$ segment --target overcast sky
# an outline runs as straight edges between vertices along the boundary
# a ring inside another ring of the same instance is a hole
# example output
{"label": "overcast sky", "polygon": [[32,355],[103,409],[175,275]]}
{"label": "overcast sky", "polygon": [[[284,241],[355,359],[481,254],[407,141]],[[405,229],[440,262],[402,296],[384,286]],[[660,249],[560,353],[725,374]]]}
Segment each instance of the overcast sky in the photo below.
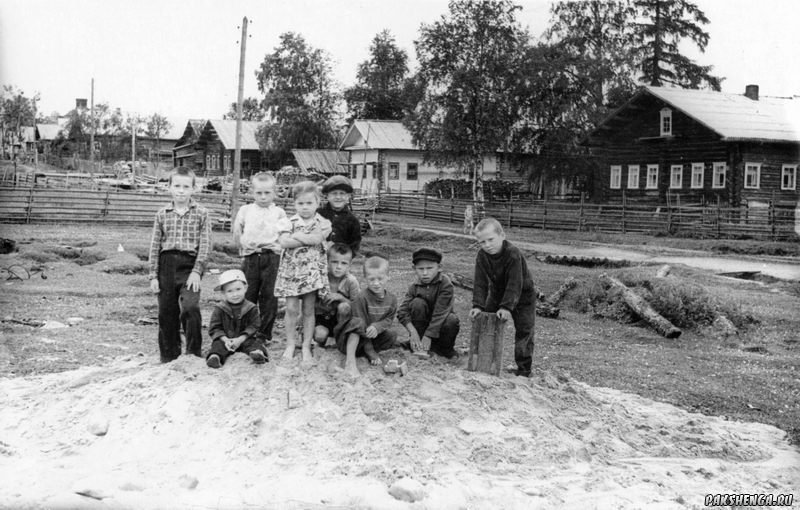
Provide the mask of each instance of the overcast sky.
{"label": "overcast sky", "polygon": [[[448,11],[446,0],[104,0],[0,0],[0,83],[16,85],[29,95],[40,93],[39,111],[65,113],[74,107],[76,97],[89,98],[91,78],[95,79],[95,103],[106,102],[125,111],[148,115],[155,112],[178,118],[221,118],[237,95],[240,27],[243,15],[250,19],[245,71],[245,97],[258,95],[255,72],[264,55],[273,51],[282,32],[293,31],[302,34],[311,45],[327,50],[334,60],[335,78],[344,86],[352,85],[358,64],[367,58],[370,41],[383,27],[390,30],[415,64],[413,44],[421,23],[431,23]],[[711,21],[705,28],[711,34],[706,54],[690,53],[698,63],[715,65],[714,74],[724,76],[723,91],[743,94],[746,83],[760,84],[761,95],[782,96],[800,95],[800,45],[797,41],[800,0],[694,0]],[[519,19],[537,37],[547,27],[550,0],[523,0]]]}

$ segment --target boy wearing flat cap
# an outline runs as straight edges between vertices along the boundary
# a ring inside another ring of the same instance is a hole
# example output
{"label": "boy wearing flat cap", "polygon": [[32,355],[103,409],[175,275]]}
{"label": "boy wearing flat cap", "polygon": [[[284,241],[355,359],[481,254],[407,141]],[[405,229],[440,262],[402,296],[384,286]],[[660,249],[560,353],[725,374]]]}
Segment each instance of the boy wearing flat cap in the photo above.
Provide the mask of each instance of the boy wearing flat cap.
{"label": "boy wearing flat cap", "polygon": [[332,231],[328,239],[331,244],[340,243],[348,245],[355,256],[360,248],[361,236],[361,226],[359,220],[352,212],[349,206],[350,199],[353,189],[351,182],[347,177],[340,175],[335,175],[325,181],[321,190],[328,202],[317,210],[318,214],[330,221],[332,225]]}
{"label": "boy wearing flat cap", "polygon": [[398,311],[398,320],[408,332],[412,351],[429,351],[447,358],[454,358],[457,354],[454,349],[455,341],[460,329],[459,319],[453,311],[454,287],[449,277],[441,272],[442,253],[432,248],[420,248],[413,253],[412,258],[413,267],[418,280],[409,286]]}
{"label": "boy wearing flat cap", "polygon": [[208,331],[213,343],[206,359],[207,366],[219,369],[233,352],[241,352],[247,354],[256,363],[260,364],[269,361],[266,347],[256,334],[260,326],[260,318],[258,309],[255,304],[245,299],[247,288],[246,278],[242,270],[229,270],[222,273],[219,278],[219,285],[214,289],[222,293],[223,300],[216,304],[211,316]]}

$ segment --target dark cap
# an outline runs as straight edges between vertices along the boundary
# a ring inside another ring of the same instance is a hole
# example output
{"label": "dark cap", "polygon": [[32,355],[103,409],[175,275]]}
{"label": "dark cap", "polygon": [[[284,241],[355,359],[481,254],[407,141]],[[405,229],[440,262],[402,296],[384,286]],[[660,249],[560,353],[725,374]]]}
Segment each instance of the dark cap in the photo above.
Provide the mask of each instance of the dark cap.
{"label": "dark cap", "polygon": [[431,261],[437,263],[441,263],[442,258],[442,254],[438,251],[434,249],[430,248],[419,248],[413,253],[412,258],[412,263],[415,264],[420,261],[424,260]]}
{"label": "dark cap", "polygon": [[340,175],[336,175],[327,179],[324,183],[322,187],[322,193],[325,194],[335,190],[342,190],[348,193],[353,193],[353,188],[350,179],[344,176]]}

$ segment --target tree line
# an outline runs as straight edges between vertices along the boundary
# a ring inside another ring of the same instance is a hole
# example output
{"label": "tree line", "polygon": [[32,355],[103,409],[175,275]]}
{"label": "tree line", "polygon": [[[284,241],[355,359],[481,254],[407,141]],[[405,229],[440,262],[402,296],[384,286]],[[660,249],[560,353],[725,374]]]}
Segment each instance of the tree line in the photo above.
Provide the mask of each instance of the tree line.
{"label": "tree line", "polygon": [[[333,78],[333,58],[325,50],[311,46],[300,33],[282,33],[277,46],[263,57],[255,74],[260,96],[244,99],[243,120],[262,121],[258,139],[272,169],[292,162],[291,148],[335,148],[346,126],[355,118],[403,121],[429,162],[454,165],[473,177],[475,197],[481,196],[482,155],[500,150],[510,154],[533,154],[542,162],[539,166],[561,175],[584,173],[581,140],[605,116],[632,95],[638,85],[645,84],[719,90],[723,79],[712,74],[713,66],[698,64],[681,53],[681,43],[691,43],[703,53],[710,39],[703,27],[709,23],[704,13],[689,0],[609,0],[559,1],[552,4],[548,29],[537,39],[519,21],[521,7],[512,0],[451,0],[447,12],[435,21],[421,24],[414,46],[418,66],[412,71],[407,50],[399,47],[390,30],[382,30],[372,38],[367,59],[358,65],[355,83],[342,89]],[[152,115],[153,126],[124,117],[119,110],[103,104],[96,106],[95,128],[122,135],[129,134],[132,126],[154,138],[167,130]],[[18,97],[3,90],[1,118],[4,129],[33,119],[29,110],[15,106]],[[91,120],[75,109],[72,124],[86,126]],[[235,103],[223,117],[236,118]]]}

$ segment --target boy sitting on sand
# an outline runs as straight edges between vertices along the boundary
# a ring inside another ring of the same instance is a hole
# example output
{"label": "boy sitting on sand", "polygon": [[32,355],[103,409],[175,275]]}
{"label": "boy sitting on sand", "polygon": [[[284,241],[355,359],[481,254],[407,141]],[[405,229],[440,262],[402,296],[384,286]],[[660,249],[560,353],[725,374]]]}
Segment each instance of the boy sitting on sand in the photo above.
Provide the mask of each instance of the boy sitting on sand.
{"label": "boy sitting on sand", "polygon": [[349,272],[354,253],[349,245],[335,242],[328,250],[328,279],[330,286],[330,292],[323,298],[317,300],[315,306],[315,325],[314,338],[317,344],[324,347],[330,336],[337,336],[350,320],[352,315],[351,302],[361,290],[358,279]]}
{"label": "boy sitting on sand", "polygon": [[219,278],[219,285],[214,289],[222,293],[223,301],[217,303],[212,313],[209,324],[209,335],[213,341],[206,359],[207,366],[219,369],[233,352],[242,352],[249,355],[254,362],[260,364],[268,361],[268,354],[262,339],[256,335],[260,326],[260,318],[258,309],[254,303],[245,299],[247,288],[246,278],[242,270],[229,270],[222,273]]}
{"label": "boy sitting on sand", "polygon": [[373,255],[364,262],[364,275],[367,282],[367,288],[362,290],[355,298],[352,304],[353,318],[350,322],[350,328],[337,338],[337,348],[346,355],[345,370],[354,377],[359,375],[356,363],[356,356],[365,355],[373,366],[383,363],[377,353],[395,346],[397,334],[390,329],[397,310],[397,298],[384,287],[388,281],[389,261],[382,257]]}

